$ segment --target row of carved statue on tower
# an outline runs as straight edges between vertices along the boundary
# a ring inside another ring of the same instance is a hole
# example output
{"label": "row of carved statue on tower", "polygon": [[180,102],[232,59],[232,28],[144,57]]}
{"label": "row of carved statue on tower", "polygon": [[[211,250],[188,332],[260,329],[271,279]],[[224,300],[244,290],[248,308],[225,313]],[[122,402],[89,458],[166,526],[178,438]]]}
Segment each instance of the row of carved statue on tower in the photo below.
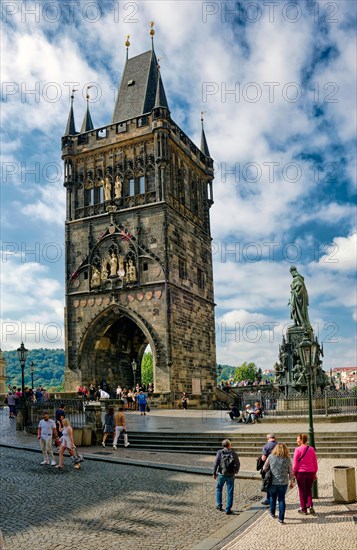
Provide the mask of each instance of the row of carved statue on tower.
{"label": "row of carved statue on tower", "polygon": [[[106,178],[101,180],[101,185],[103,186],[104,200],[106,201],[110,201],[112,197],[111,198],[112,188],[112,184],[109,178],[107,176]],[[122,196],[122,182],[119,176],[117,175],[115,179],[114,186],[114,198],[119,200]]]}
{"label": "row of carved statue on tower", "polygon": [[137,273],[136,268],[132,259],[125,260],[124,256],[118,255],[113,251],[110,256],[111,257],[105,256],[103,259],[99,270],[99,266],[92,265],[91,280],[91,288],[98,288],[103,280],[103,282],[110,278],[119,278],[126,282],[133,283],[137,282]]}

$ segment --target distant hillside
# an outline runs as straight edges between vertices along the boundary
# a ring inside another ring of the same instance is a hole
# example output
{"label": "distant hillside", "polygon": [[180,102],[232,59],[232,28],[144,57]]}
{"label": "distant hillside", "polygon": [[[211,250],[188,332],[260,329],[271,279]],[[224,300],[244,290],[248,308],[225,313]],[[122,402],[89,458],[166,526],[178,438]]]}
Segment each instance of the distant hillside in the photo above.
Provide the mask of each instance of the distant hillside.
{"label": "distant hillside", "polygon": [[[50,391],[62,389],[65,364],[65,353],[63,349],[43,349],[29,349],[25,367],[25,386],[31,387],[31,381],[30,366],[32,361],[34,364],[34,387],[41,386]],[[3,351],[2,354],[6,362],[6,372],[7,378],[6,385],[16,386],[21,387],[21,369],[16,350],[11,351]]]}

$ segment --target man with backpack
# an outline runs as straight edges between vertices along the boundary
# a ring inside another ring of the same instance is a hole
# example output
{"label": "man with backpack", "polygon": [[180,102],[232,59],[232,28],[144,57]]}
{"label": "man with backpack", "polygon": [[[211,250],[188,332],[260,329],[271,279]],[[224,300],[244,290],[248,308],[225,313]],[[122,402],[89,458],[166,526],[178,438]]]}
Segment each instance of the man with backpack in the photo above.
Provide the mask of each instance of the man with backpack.
{"label": "man with backpack", "polygon": [[225,438],[222,442],[223,449],[219,450],[217,453],[214,465],[213,478],[217,480],[216,491],[216,498],[217,510],[223,511],[222,500],[222,491],[225,483],[227,486],[227,499],[225,511],[227,515],[231,515],[234,495],[234,487],[235,475],[238,474],[240,467],[240,462],[237,453],[232,448],[231,441]]}

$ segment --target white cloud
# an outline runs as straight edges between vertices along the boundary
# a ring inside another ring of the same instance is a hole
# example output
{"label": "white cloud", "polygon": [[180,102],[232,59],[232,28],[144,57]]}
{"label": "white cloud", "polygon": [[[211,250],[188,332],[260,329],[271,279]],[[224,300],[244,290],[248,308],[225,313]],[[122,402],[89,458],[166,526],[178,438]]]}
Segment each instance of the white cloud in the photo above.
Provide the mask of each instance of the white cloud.
{"label": "white cloud", "polygon": [[353,275],[356,273],[357,263],[357,231],[346,237],[335,237],[332,244],[327,247],[327,253],[319,259],[319,265],[325,268],[340,271],[351,271]]}

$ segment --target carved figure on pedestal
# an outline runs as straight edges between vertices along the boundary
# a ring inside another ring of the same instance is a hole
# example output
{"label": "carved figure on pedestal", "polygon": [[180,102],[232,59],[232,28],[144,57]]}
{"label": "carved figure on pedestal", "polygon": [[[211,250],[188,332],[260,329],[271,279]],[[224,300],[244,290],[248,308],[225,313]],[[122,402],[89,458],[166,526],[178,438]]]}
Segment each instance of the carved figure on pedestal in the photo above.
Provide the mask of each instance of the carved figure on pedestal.
{"label": "carved figure on pedestal", "polygon": [[102,265],[101,278],[103,281],[107,280],[108,276],[107,266],[108,262],[106,257],[105,256],[102,262]]}
{"label": "carved figure on pedestal", "polygon": [[327,375],[323,370],[319,364],[316,369],[316,383],[317,387],[321,389],[322,392],[329,383],[329,380]]}
{"label": "carved figure on pedestal", "polygon": [[117,275],[121,278],[122,278],[126,275],[125,274],[124,257],[120,255],[119,254],[118,260],[119,258],[119,267],[117,273]]}
{"label": "carved figure on pedestal", "polygon": [[119,176],[117,174],[115,181],[115,198],[117,199],[121,198],[122,194],[122,183]]}
{"label": "carved figure on pedestal", "polygon": [[101,281],[100,273],[97,267],[96,266],[92,266],[92,271],[91,284],[92,288],[96,288],[100,286],[100,279]]}
{"label": "carved figure on pedestal", "polygon": [[104,200],[106,201],[110,201],[111,199],[111,185],[110,181],[108,177],[106,177],[104,181],[103,179],[101,182],[103,186],[104,194]]}
{"label": "carved figure on pedestal", "polygon": [[133,260],[130,259],[127,265],[127,277],[129,282],[136,282],[137,280],[136,269],[133,263]]}
{"label": "carved figure on pedestal", "polygon": [[307,381],[304,368],[302,366],[299,361],[298,361],[294,367],[292,373],[293,371],[293,376],[294,382],[296,387],[302,387],[307,386]]}
{"label": "carved figure on pedestal", "polygon": [[284,376],[284,366],[276,362],[274,366],[275,375],[275,379],[278,384],[281,384]]}
{"label": "carved figure on pedestal", "polygon": [[117,275],[118,260],[116,254],[113,252],[112,251],[110,262],[110,276],[112,277],[116,277]]}
{"label": "carved figure on pedestal", "polygon": [[309,328],[311,327],[308,314],[308,310],[309,300],[307,290],[304,281],[304,277],[298,273],[296,266],[291,266],[290,271],[293,278],[291,285],[291,296],[288,305],[290,305],[290,315],[294,322],[295,326],[300,326]]}

